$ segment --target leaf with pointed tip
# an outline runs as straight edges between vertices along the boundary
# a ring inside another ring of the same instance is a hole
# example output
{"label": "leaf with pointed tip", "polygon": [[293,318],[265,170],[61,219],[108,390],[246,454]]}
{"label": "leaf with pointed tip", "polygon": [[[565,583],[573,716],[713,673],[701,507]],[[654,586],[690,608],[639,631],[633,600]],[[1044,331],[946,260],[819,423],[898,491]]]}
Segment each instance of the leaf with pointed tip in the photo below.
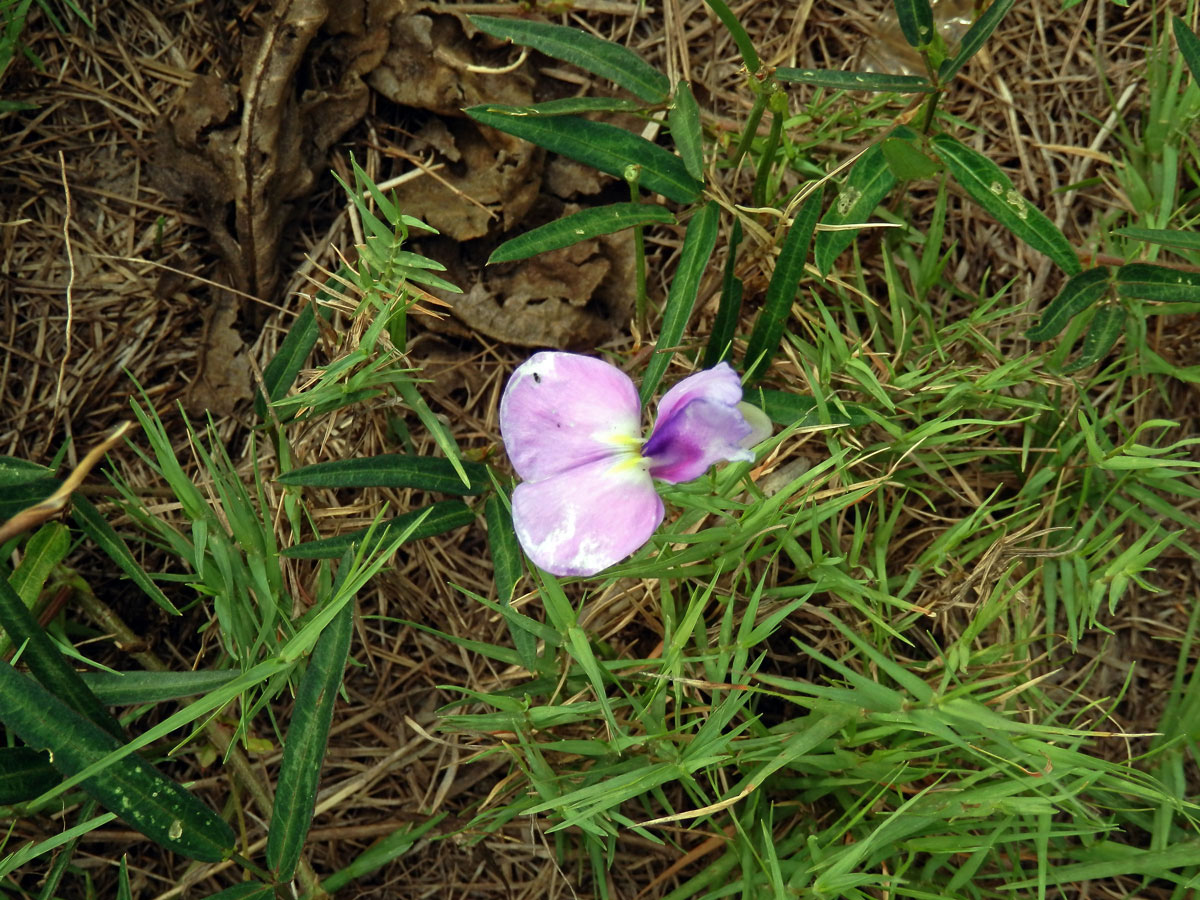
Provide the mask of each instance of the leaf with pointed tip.
{"label": "leaf with pointed tip", "polygon": [[58,784],[61,779],[59,773],[51,764],[47,752],[23,747],[2,747],[0,751],[0,805],[12,805],[29,801]]}
{"label": "leaf with pointed tip", "polygon": [[162,609],[172,615],[180,615],[180,611],[166,596],[152,578],[138,562],[124,540],[108,523],[100,512],[87,498],[77,492],[72,495],[72,518],[85,534],[120,568],[122,572]]}
{"label": "leaf with pointed tip", "polygon": [[524,106],[509,107],[511,116],[549,117],[601,112],[633,112],[642,109],[642,104],[627,99],[600,97],[570,97]]}
{"label": "leaf with pointed tip", "polygon": [[719,217],[719,208],[715,202],[710,202],[700,209],[688,224],[676,271],[672,280],[664,310],[660,334],[653,354],[644,374],[640,394],[643,404],[652,396],[668,366],[674,350],[682,338],[683,332],[696,302],[701,278],[715,246]]}
{"label": "leaf with pointed tip", "polygon": [[835,90],[907,93],[928,93],[934,90],[932,83],[925,77],[906,75],[837,70],[780,67],[774,72],[779,81],[800,83]]}
{"label": "leaf with pointed tip", "polygon": [[512,114],[513,107],[489,105],[468,108],[465,112],[477,121],[622,179],[630,165],[640,165],[640,186],[679,203],[691,203],[699,199],[703,185],[690,174],[680,158],[654,143],[621,128],[572,116],[550,117],[524,117]]}
{"label": "leaf with pointed tip", "polygon": [[910,45],[918,48],[928,45],[934,38],[932,9],[928,0],[892,0],[902,34]]}
{"label": "leaf with pointed tip", "polygon": [[1098,307],[1082,343],[1080,355],[1070,364],[1063,369],[1063,373],[1072,373],[1102,360],[1117,342],[1123,330],[1126,312],[1120,305],[1114,304]]}
{"label": "leaf with pointed tip", "polygon": [[1110,285],[1112,273],[1106,266],[1085,270],[1069,279],[1057,296],[1050,302],[1042,313],[1037,324],[1026,332],[1026,337],[1033,341],[1045,341],[1058,335],[1072,318],[1092,306],[1104,296]]}
{"label": "leaf with pointed tip", "polygon": [[[176,783],[164,777],[156,768],[135,754],[127,754],[80,783],[85,791],[137,830],[169,850],[206,862],[220,862],[234,851],[235,838],[229,824]],[[0,662],[0,721],[31,748],[48,750],[54,768],[66,775],[78,774],[123,746],[122,742],[73,710],[35,682],[17,673],[6,663]]]}
{"label": "leaf with pointed tip", "polygon": [[670,224],[675,222],[675,216],[664,207],[655,204],[630,202],[587,208],[533,229],[505,242],[495,249],[488,260],[488,264],[508,262],[529,258],[537,254],[569,246],[597,236],[614,233],[635,226],[653,224]]}
{"label": "leaf with pointed tip", "polygon": [[956,54],[943,62],[938,71],[938,80],[944,84],[951,80],[957,73],[979,50],[1014,4],[1014,0],[993,0],[988,9],[984,11],[963,36]]}
{"label": "leaf with pointed tip", "polygon": [[677,86],[673,101],[668,111],[668,125],[673,141],[689,173],[698,181],[703,181],[703,157],[702,134],[699,108],[689,83],[681,79]]}
{"label": "leaf with pointed tip", "polygon": [[578,29],[530,20],[508,19],[477,15],[470,15],[471,23],[489,35],[535,49],[547,55],[573,64],[584,70],[618,84],[648,103],[665,103],[670,91],[670,83],[667,77],[623,45],[600,38]]}
{"label": "leaf with pointed tip", "polygon": [[746,382],[756,380],[764,375],[781,342],[800,280],[803,275],[808,252],[821,207],[822,191],[818,189],[811,194],[799,209],[784,239],[767,289],[765,302],[755,322],[744,357]]}
{"label": "leaf with pointed tip", "polygon": [[1195,35],[1180,16],[1173,16],[1173,31],[1182,56],[1196,83],[1200,84],[1200,39]]}
{"label": "leaf with pointed tip", "polygon": [[1074,248],[1058,228],[1041,212],[1016,191],[1010,180],[994,162],[946,134],[939,134],[932,139],[931,144],[950,172],[971,198],[1017,237],[1048,257],[1070,276],[1083,270]]}
{"label": "leaf with pointed tip", "polygon": [[1172,229],[1155,229],[1136,226],[1129,226],[1116,229],[1113,233],[1139,241],[1191,251],[1200,251],[1200,233],[1183,231]]}
{"label": "leaf with pointed tip", "polygon": [[[372,547],[368,548],[368,552],[376,552],[402,534],[406,533],[405,542],[441,534],[474,521],[475,515],[469,507],[457,500],[438,501],[428,506],[394,517],[375,529]],[[335,559],[341,556],[350,545],[365,538],[371,529],[365,528],[330,538],[304,542],[283,550],[282,555],[289,558],[310,559]]]}
{"label": "leaf with pointed tip", "polygon": [[[759,389],[754,392],[753,399],[761,399],[763,410],[773,423],[785,426],[811,427],[823,424],[820,407],[815,397],[776,390]],[[840,406],[828,403],[829,425],[863,426],[871,424],[872,420],[858,404],[847,403]]]}
{"label": "leaf with pointed tip", "polygon": [[1162,302],[1200,302],[1200,273],[1184,271],[1147,263],[1130,263],[1117,268],[1115,280],[1117,294],[1122,297]]}
{"label": "leaf with pointed tip", "polygon": [[736,276],[737,249],[743,238],[743,229],[739,219],[735,219],[729,236],[726,263],[723,275],[722,291],[717,311],[705,352],[704,363],[705,368],[712,368],[720,362],[732,358],[732,345],[740,315],[744,289],[742,280]]}
{"label": "leaf with pointed tip", "polygon": [[331,488],[352,487],[381,487],[408,488],[460,495],[480,494],[489,484],[486,467],[481,464],[464,460],[460,462],[463,471],[467,474],[469,483],[464,485],[455,466],[447,459],[429,456],[401,454],[382,454],[375,456],[336,460],[311,465],[280,474],[276,480],[283,485]]}

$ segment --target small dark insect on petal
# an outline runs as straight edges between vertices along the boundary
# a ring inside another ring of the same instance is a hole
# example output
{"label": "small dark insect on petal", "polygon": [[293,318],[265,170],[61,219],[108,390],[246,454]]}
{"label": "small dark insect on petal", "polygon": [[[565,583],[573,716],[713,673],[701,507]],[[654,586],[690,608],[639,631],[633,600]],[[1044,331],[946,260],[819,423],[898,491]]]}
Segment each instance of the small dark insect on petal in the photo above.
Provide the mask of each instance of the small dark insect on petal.
{"label": "small dark insect on petal", "polygon": [[533,375],[535,382],[540,384],[541,380],[540,374],[534,372]]}

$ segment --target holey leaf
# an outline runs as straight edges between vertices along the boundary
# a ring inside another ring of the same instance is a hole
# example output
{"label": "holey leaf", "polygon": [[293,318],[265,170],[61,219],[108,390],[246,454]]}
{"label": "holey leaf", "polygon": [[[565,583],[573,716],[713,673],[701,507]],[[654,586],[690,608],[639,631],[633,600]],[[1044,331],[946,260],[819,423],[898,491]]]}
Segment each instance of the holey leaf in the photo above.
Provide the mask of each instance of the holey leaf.
{"label": "holey leaf", "polygon": [[510,134],[624,180],[628,166],[640,166],[639,182],[641,186],[678,203],[687,204],[698,200],[704,186],[691,175],[680,158],[654,143],[621,128],[572,116],[550,117],[528,117],[510,107],[490,105],[468,108],[466,113],[480,123]]}
{"label": "holey leaf", "polygon": [[1129,263],[1118,268],[1115,279],[1117,292],[1121,297],[1162,302],[1200,302],[1200,273],[1184,271],[1147,263]]}
{"label": "holey leaf", "polygon": [[1076,275],[1082,268],[1074,248],[1058,228],[1041,212],[1016,191],[1011,181],[993,161],[948,135],[940,134],[932,138],[932,146],[953,176],[971,198],[1008,230],[1035,249],[1044,254],[1069,275]]}
{"label": "holey leaf", "polygon": [[[133,827],[167,849],[200,861],[219,862],[233,853],[235,836],[227,823],[178,784],[170,780],[136,754],[128,754],[98,773],[81,781],[84,790]],[[0,721],[30,748],[49,750],[52,765],[66,776],[79,773],[122,746],[122,742],[79,714],[30,679],[19,674],[6,663],[0,661]]]}
{"label": "holey leaf", "polygon": [[547,55],[573,64],[589,72],[614,82],[648,103],[658,104],[666,101],[670,92],[670,82],[667,77],[623,45],[608,41],[578,29],[535,21],[474,15],[468,17],[472,24],[489,35],[533,48]]}
{"label": "holey leaf", "polygon": [[[855,161],[838,194],[821,220],[821,225],[836,226],[867,222],[871,214],[897,183],[880,145],[876,144],[868,149]],[[858,229],[840,230],[817,231],[814,246],[814,261],[822,275],[828,275],[836,258],[853,243],[859,233]]]}
{"label": "holey leaf", "polygon": [[933,24],[933,15],[929,0],[893,0],[895,10],[902,33],[909,44],[914,47],[921,47],[930,43],[934,37]]}
{"label": "holey leaf", "polygon": [[505,242],[495,249],[488,260],[488,265],[525,259],[541,253],[566,247],[597,236],[614,233],[635,226],[653,224],[673,224],[675,219],[672,213],[662,206],[644,203],[618,203],[609,205],[588,208],[538,227]]}

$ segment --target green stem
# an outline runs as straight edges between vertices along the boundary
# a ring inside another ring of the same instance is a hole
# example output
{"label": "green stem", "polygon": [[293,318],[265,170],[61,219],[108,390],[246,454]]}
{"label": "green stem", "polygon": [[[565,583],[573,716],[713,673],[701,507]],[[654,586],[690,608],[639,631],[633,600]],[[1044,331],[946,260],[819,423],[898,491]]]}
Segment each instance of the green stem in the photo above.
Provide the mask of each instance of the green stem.
{"label": "green stem", "polygon": [[780,144],[783,122],[787,113],[787,96],[782,90],[777,90],[768,98],[772,116],[768,138],[759,159],[756,171],[756,177],[752,192],[754,206],[762,207],[766,205],[769,176],[774,162],[774,158]]}
{"label": "green stem", "polygon": [[[755,101],[732,159],[731,169],[736,171],[741,161],[749,149],[767,105],[771,91],[760,86]],[[758,83],[752,79],[752,83]]]}
{"label": "green stem", "polygon": [[[636,326],[640,335],[646,335],[648,331],[648,298],[645,253],[644,234],[644,226],[638,225],[633,228],[634,237],[636,282],[635,316]],[[630,189],[631,201],[635,203],[639,201],[639,186],[641,167],[637,165],[630,165],[625,168],[625,177]]]}

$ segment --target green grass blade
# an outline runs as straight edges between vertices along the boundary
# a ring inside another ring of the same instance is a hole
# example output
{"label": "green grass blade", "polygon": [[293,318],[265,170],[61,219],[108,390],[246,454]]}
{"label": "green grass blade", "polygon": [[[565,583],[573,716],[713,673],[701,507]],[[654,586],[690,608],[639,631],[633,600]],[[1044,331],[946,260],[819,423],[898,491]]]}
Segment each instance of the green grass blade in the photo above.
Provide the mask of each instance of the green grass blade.
{"label": "green grass blade", "polygon": [[835,90],[906,93],[926,93],[934,91],[933,85],[926,77],[917,76],[851,71],[781,67],[774,72],[779,81],[798,83]]}
{"label": "green grass blade", "polygon": [[22,648],[21,659],[45,690],[56,696],[58,702],[80,714],[115,738],[123,736],[121,727],[84,683],[51,639],[37,623],[28,609],[6,579],[0,577],[0,626],[7,634],[12,645]]}
{"label": "green grass blade", "polygon": [[[489,551],[493,562],[493,577],[501,609],[511,610],[511,602],[522,573],[522,559],[513,524],[510,511],[499,495],[490,496],[485,505],[485,515],[487,526]],[[514,646],[525,667],[532,671],[536,668],[537,656],[537,640],[535,636],[517,623],[515,619],[506,617]]]}
{"label": "green grass blade", "polygon": [[51,764],[47,753],[25,747],[2,747],[0,751],[0,805],[10,805],[29,801],[56,785],[60,779],[58,772]]}
{"label": "green grass blade", "polygon": [[932,139],[934,149],[969,196],[1012,233],[1035,249],[1047,255],[1053,262],[1070,275],[1078,274],[1082,268],[1072,245],[1051,221],[1017,192],[1009,179],[994,162],[948,135],[940,134]]}
{"label": "green grass blade", "polygon": [[743,238],[743,230],[740,220],[735,219],[730,233],[727,259],[723,275],[722,292],[704,357],[704,368],[711,368],[721,361],[730,359],[732,355],[732,344],[740,317],[744,290],[742,280],[736,276],[737,249]]}
{"label": "green grass blade", "polygon": [[961,40],[958,51],[952,58],[945,60],[939,68],[938,79],[944,84],[950,81],[957,73],[979,50],[1014,4],[1014,0],[993,0],[989,7],[971,26]]}
{"label": "green grass blade", "polygon": [[1108,267],[1097,267],[1080,273],[1072,277],[1042,313],[1037,324],[1026,332],[1026,337],[1033,341],[1045,341],[1058,335],[1072,318],[1092,306],[1104,296],[1110,286],[1112,273]]}
{"label": "green grass blade", "polygon": [[406,404],[413,410],[457,473],[463,486],[469,488],[471,481],[461,460],[457,444],[448,429],[434,413],[412,381],[404,380],[396,385],[396,389]]}
{"label": "green grass blade", "polygon": [[1121,297],[1162,302],[1200,302],[1200,273],[1183,271],[1147,263],[1131,263],[1117,268],[1115,280],[1117,294]]}
{"label": "green grass blade", "polygon": [[[297,377],[318,339],[319,331],[314,304],[309,303],[301,310],[275,354],[263,370],[263,382],[269,396],[264,400],[261,391],[256,391],[255,402],[255,412],[262,421],[267,421],[267,402],[274,402],[283,398]],[[321,317],[328,318],[332,311],[322,306]],[[343,274],[350,275],[347,268]]]}
{"label": "green grass blade", "polygon": [[205,900],[272,900],[276,895],[274,886],[268,885],[255,881],[247,881],[235,885],[208,896]]}
{"label": "green grass blade", "polygon": [[763,376],[783,337],[786,323],[790,317],[792,304],[802,275],[821,206],[822,192],[817,189],[800,207],[783,241],[767,290],[765,302],[759,314],[750,337],[745,357],[745,376],[747,383]]}
{"label": "green grass blade", "polygon": [[59,480],[53,477],[53,471],[41,465],[13,457],[0,457],[0,522],[5,521],[22,510],[43,501],[54,493],[61,484]]}
{"label": "green grass blade", "polygon": [[[438,501],[428,506],[394,517],[377,528],[373,537],[373,546],[367,551],[373,551],[385,545],[402,533],[409,532],[404,542],[437,535],[474,522],[475,513],[459,500]],[[305,542],[282,550],[282,555],[289,558],[304,559],[335,559],[340,557],[350,545],[363,539],[368,535],[370,528],[366,528],[329,538]]]}
{"label": "green grass blade", "polygon": [[934,38],[932,9],[928,0],[892,0],[902,34],[910,45],[917,48],[928,45]]}
{"label": "green grass blade", "polygon": [[603,112],[635,112],[643,109],[644,105],[636,101],[619,98],[597,97],[570,97],[523,106],[511,107],[512,114],[536,117],[546,117]]}
{"label": "green grass blade", "polygon": [[332,894],[356,879],[371,873],[403,855],[449,814],[444,812],[433,816],[418,825],[404,825],[366,849],[346,867],[334,873],[322,882],[321,887],[327,892]]}
{"label": "green grass blade", "polygon": [[689,83],[681,80],[677,86],[673,100],[668,112],[668,125],[672,138],[689,174],[698,181],[704,181],[703,140],[699,108]]}
{"label": "green grass blade", "polygon": [[72,518],[80,528],[117,566],[122,572],[162,609],[172,615],[180,615],[180,612],[137,561],[124,540],[108,523],[93,504],[86,498],[77,492],[72,495]]}
{"label": "green grass blade", "polygon": [[170,671],[130,671],[117,673],[103,672],[81,672],[82,680],[101,702],[111,706],[136,705],[162,702],[205,693],[229,683],[239,674],[235,669],[224,670]]}
{"label": "green grass blade", "polygon": [[706,5],[710,7],[729,32],[742,57],[747,70],[752,75],[758,72],[761,67],[759,58],[749,35],[725,2],[721,0],[705,0]]}
{"label": "green grass blade", "polygon": [[1173,16],[1173,31],[1181,54],[1196,83],[1200,84],[1200,39],[1195,35],[1180,16]]}
{"label": "green grass blade", "polygon": [[682,338],[685,327],[696,302],[700,281],[715,246],[719,219],[719,208],[715,202],[710,202],[700,209],[688,224],[680,254],[680,260],[669,290],[659,337],[642,381],[640,394],[643,405],[653,395],[667,368],[674,350]]}
{"label": "green grass blade", "polygon": [[32,608],[45,587],[47,581],[53,571],[66,557],[70,550],[71,542],[68,528],[57,522],[46,522],[26,542],[21,562],[8,581],[27,608]]}
{"label": "green grass blade", "polygon": [[541,253],[569,246],[600,235],[610,234],[632,227],[651,224],[674,224],[675,216],[664,207],[652,204],[630,202],[588,208],[540,226],[507,241],[496,248],[488,259],[488,265],[525,259]]}
{"label": "green grass blade", "polygon": [[[340,688],[349,652],[353,630],[354,602],[346,602],[322,633],[314,648],[306,670],[298,688],[291,721],[284,744],[266,850],[268,865],[282,883],[290,881],[294,875],[311,822],[320,774],[337,694]],[[344,557],[340,571],[344,571],[352,562]]]}
{"label": "green grass blade", "polygon": [[473,15],[468,17],[472,24],[489,35],[533,48],[547,55],[573,64],[591,73],[616,83],[648,103],[664,103],[671,89],[669,79],[628,48],[577,29],[535,21]]}
{"label": "green grass blade", "polygon": [[1096,312],[1084,338],[1079,357],[1063,369],[1063,373],[1072,373],[1100,361],[1113,347],[1123,331],[1126,312],[1122,306],[1114,304],[1099,307]]}
{"label": "green grass blade", "polygon": [[[228,824],[180,786],[161,775],[151,764],[131,753],[82,781],[82,788],[140,832],[170,850],[200,861],[219,862],[233,851],[235,838]],[[76,712],[36,683],[18,674],[7,663],[0,663],[0,721],[31,748],[50,750],[53,766],[65,775],[77,774],[123,745],[116,738]]]}
{"label": "green grass blade", "polygon": [[703,185],[690,175],[679,157],[641,137],[621,128],[576,117],[536,118],[513,115],[511,106],[475,106],[465,112],[477,121],[622,179],[630,165],[639,165],[641,169],[639,182],[641,186],[678,203],[691,203],[699,199]]}
{"label": "green grass blade", "polygon": [[1114,234],[1140,241],[1190,251],[1200,251],[1200,233],[1180,231],[1173,229],[1158,229],[1135,226],[1128,226],[1114,230]]}
{"label": "green grass blade", "polygon": [[353,487],[383,487],[408,488],[462,495],[480,494],[489,484],[486,467],[478,463],[462,460],[461,465],[470,482],[464,486],[455,467],[448,459],[401,454],[382,454],[377,456],[346,459],[314,464],[282,474],[276,479],[280,484],[310,487],[332,488]]}
{"label": "green grass blade", "polygon": [[[876,208],[896,185],[897,181],[888,164],[881,146],[877,144],[865,151],[853,165],[835,199],[821,220],[821,225],[840,226],[855,223],[865,223]],[[828,275],[836,258],[854,242],[861,230],[817,230],[813,250],[814,262],[822,275]]]}

